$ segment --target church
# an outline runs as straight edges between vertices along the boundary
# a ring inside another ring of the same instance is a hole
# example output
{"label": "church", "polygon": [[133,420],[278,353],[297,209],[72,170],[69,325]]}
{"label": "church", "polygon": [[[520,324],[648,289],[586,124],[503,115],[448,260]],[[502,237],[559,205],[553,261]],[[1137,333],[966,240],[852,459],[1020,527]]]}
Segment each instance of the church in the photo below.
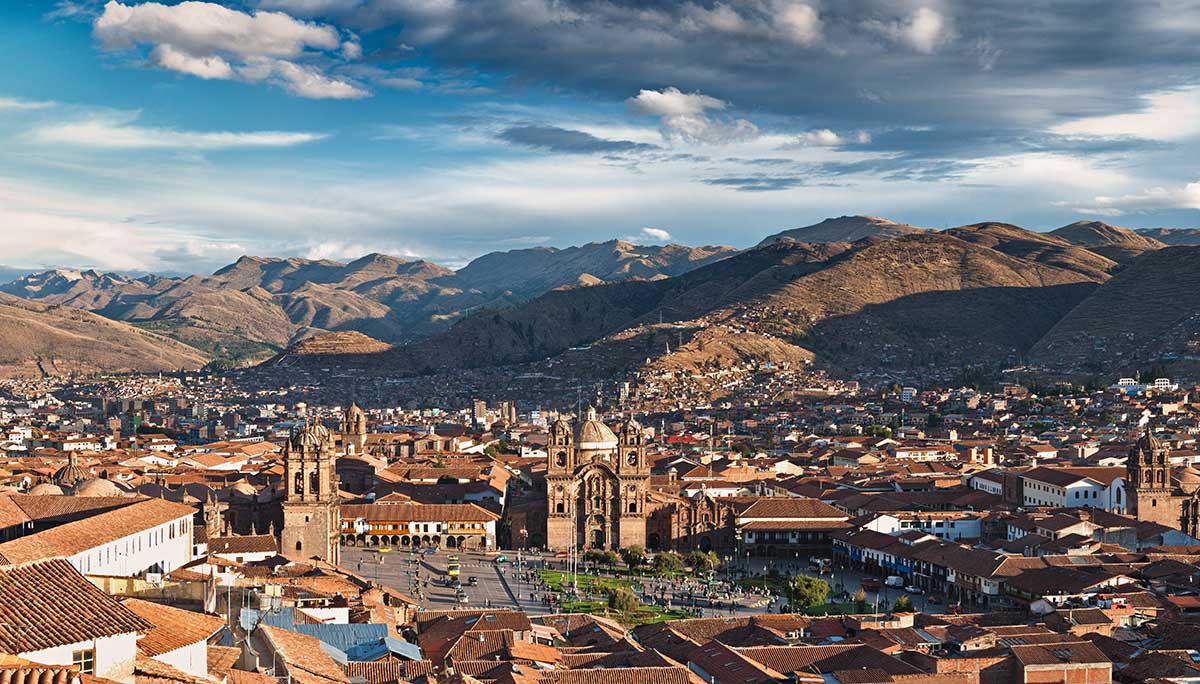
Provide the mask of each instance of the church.
{"label": "church", "polygon": [[551,426],[547,448],[548,461],[546,478],[546,546],[556,549],[578,548],[617,549],[637,545],[645,547],[647,540],[647,513],[650,470],[646,457],[644,429],[632,418],[614,431],[598,418],[596,410],[590,406],[574,427],[562,416]]}
{"label": "church", "polygon": [[1189,466],[1176,474],[1172,475],[1169,449],[1147,428],[1130,452],[1126,463],[1128,498],[1127,513],[1140,521],[1149,521],[1179,530],[1193,537],[1200,537],[1200,470]]}

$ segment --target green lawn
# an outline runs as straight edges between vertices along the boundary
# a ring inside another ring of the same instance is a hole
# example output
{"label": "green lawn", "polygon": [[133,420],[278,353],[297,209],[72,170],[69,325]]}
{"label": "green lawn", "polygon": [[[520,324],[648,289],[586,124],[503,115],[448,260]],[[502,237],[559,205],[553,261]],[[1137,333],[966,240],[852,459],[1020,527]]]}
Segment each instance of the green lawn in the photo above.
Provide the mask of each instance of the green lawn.
{"label": "green lawn", "polygon": [[569,613],[581,613],[605,616],[631,626],[656,623],[671,620],[692,617],[687,613],[676,609],[665,610],[649,605],[641,605],[639,609],[626,620],[624,616],[613,612],[608,609],[606,600],[596,600],[594,601],[567,601],[562,604],[562,611]]}
{"label": "green lawn", "polygon": [[[577,573],[578,585],[580,590],[604,591],[609,589],[624,588],[633,588],[634,582],[625,578],[598,577],[582,573]],[[560,591],[571,589],[572,574],[568,572],[548,570],[538,570],[538,574],[542,581],[546,583],[551,590]]]}

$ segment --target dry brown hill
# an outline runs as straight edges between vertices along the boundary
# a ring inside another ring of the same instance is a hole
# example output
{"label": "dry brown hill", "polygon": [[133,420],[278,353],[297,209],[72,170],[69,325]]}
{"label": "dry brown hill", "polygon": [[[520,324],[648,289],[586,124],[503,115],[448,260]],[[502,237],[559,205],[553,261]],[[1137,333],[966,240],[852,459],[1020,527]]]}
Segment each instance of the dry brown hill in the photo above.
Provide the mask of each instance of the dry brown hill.
{"label": "dry brown hill", "polygon": [[926,229],[891,221],[880,217],[856,215],[828,218],[814,225],[786,230],[769,236],[760,242],[759,246],[765,245],[780,239],[792,239],[799,242],[814,243],[837,242],[853,243],[865,238],[876,237],[887,239],[922,232]]}
{"label": "dry brown hill", "polygon": [[640,364],[649,358],[668,365],[693,366],[749,359],[795,363],[814,357],[823,365],[847,367],[863,364],[909,368],[930,364],[950,365],[997,364],[1020,358],[1043,334],[1105,279],[1113,262],[1054,238],[1043,238],[1015,227],[967,230],[968,241],[949,233],[918,233],[889,240],[809,245],[784,239],[667,280],[630,282],[554,291],[512,309],[475,314],[426,342],[397,348],[373,360],[382,366],[419,370],[515,364],[559,356],[576,365],[611,369]]}
{"label": "dry brown hill", "polygon": [[1189,246],[1200,245],[1200,228],[1182,229],[1162,228],[1154,229],[1140,229],[1135,232],[1144,237],[1155,240],[1170,246]]}
{"label": "dry brown hill", "polygon": [[61,375],[102,371],[154,371],[200,368],[210,359],[195,349],[171,339],[79,309],[30,302],[0,293],[0,374],[12,376]]}
{"label": "dry brown hill", "polygon": [[1166,246],[1163,242],[1140,234],[1132,230],[1098,221],[1078,221],[1059,228],[1049,233],[1064,240],[1121,263],[1127,262],[1145,252],[1160,249]]}
{"label": "dry brown hill", "polygon": [[1195,355],[1200,341],[1200,247],[1179,246],[1145,253],[1081,303],[1053,327],[1034,347],[1031,353],[1032,360],[1057,370],[1082,371],[1122,370],[1131,372],[1144,363],[1173,360]]}
{"label": "dry brown hill", "polygon": [[736,252],[732,247],[647,246],[617,240],[564,249],[540,248],[492,253],[479,258],[457,272],[426,261],[412,261],[375,253],[346,264],[329,260],[286,259],[246,256],[208,276],[132,278],[117,274],[60,270],[34,274],[0,287],[2,291],[30,300],[83,308],[113,319],[136,323],[187,343],[217,357],[233,361],[270,356],[299,337],[331,331],[357,331],[388,342],[419,340],[443,329],[474,309],[511,307],[556,287],[678,275]]}

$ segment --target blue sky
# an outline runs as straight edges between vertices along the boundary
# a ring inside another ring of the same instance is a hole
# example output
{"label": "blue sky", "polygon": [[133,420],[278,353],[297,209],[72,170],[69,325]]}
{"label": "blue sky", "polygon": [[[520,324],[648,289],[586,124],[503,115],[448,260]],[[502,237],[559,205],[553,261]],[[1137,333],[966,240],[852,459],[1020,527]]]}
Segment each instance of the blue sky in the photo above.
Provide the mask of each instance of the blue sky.
{"label": "blue sky", "polygon": [[997,219],[1044,231],[1083,217],[1134,227],[1200,227],[1200,0],[1030,2],[943,0],[691,0],[252,0],[237,3],[11,0],[0,4],[0,44],[7,46],[0,96],[0,264],[26,268],[61,266],[164,272],[207,272],[246,253],[348,259],[375,250],[456,265],[487,251],[612,239],[749,246],[771,232],[859,212],[936,228]]}

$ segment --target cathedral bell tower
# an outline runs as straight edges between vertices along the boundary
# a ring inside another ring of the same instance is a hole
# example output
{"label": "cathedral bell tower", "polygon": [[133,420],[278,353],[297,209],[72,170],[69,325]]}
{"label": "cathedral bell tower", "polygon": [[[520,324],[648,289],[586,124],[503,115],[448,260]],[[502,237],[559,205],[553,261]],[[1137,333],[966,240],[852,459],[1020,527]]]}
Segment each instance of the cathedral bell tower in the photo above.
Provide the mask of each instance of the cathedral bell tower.
{"label": "cathedral bell tower", "polygon": [[340,559],[340,523],[338,485],[335,469],[334,441],[328,429],[316,422],[309,422],[293,431],[283,450],[285,469],[284,479],[283,526],[281,531],[280,550],[284,556],[294,559],[307,559],[316,557],[336,565]]}
{"label": "cathedral bell tower", "polygon": [[1179,527],[1175,503],[1172,499],[1172,485],[1168,451],[1148,427],[1131,451],[1127,459],[1127,473],[1126,477],[1130,492],[1128,498],[1128,514],[1141,521],[1152,521],[1172,527]]}
{"label": "cathedral bell tower", "polygon": [[643,426],[632,417],[618,431],[618,459],[617,466],[620,486],[623,490],[620,500],[621,507],[619,528],[620,536],[620,546],[624,548],[634,545],[646,545],[646,525],[649,470],[645,450],[645,432]]}
{"label": "cathedral bell tower", "polygon": [[365,412],[353,402],[343,414],[342,425],[342,433],[343,445],[347,455],[362,455],[365,451],[365,446],[367,430]]}

